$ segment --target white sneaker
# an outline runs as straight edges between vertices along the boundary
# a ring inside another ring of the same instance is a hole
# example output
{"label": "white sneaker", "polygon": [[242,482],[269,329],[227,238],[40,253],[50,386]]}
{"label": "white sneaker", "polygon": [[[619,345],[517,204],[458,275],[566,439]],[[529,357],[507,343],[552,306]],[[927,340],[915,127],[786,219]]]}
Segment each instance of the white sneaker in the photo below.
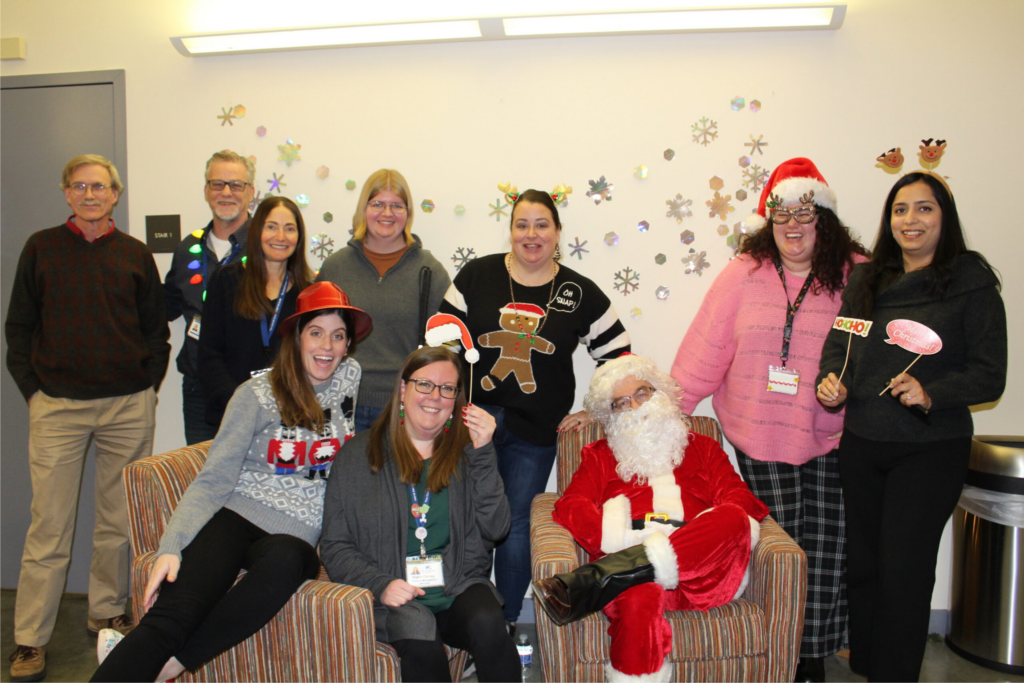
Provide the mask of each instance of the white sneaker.
{"label": "white sneaker", "polygon": [[99,631],[97,642],[97,655],[98,663],[102,664],[107,657],[114,648],[125,636],[115,629],[110,628],[106,628]]}

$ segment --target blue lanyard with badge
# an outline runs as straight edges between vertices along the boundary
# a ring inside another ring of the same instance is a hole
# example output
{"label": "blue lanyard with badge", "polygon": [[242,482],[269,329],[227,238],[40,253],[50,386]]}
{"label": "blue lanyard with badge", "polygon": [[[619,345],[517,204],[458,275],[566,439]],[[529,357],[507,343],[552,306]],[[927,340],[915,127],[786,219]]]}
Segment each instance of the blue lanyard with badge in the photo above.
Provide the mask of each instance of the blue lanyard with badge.
{"label": "blue lanyard with badge", "polygon": [[790,303],[783,266],[780,260],[776,258],[775,265],[782,283],[787,302],[787,315],[785,323],[781,356],[782,366],[769,366],[767,391],[796,396],[799,382],[799,373],[792,369],[786,368],[796,312],[801,305],[814,279],[813,272],[809,273],[795,301]]}
{"label": "blue lanyard with badge", "polygon": [[415,536],[420,542],[420,554],[406,557],[406,579],[409,584],[421,588],[444,586],[443,571],[442,555],[427,555],[425,541],[428,535],[427,524],[427,515],[430,508],[429,504],[431,495],[429,491],[425,492],[423,505],[419,504],[415,486],[410,484],[409,489],[412,502],[411,512],[416,522]]}
{"label": "blue lanyard with badge", "polygon": [[[205,245],[206,238],[205,235],[202,241],[201,272],[203,291],[201,301],[205,302],[208,284],[207,249]],[[198,341],[200,337],[201,327],[201,315],[196,314],[193,318],[187,331],[187,335]],[[231,261],[240,249],[240,245],[236,244],[226,256],[218,262],[220,266],[224,266]]]}
{"label": "blue lanyard with badge", "polygon": [[261,314],[261,331],[265,353],[269,356],[269,348],[273,333],[276,328],[287,290],[289,281],[289,275],[286,271],[276,303],[275,310],[273,316],[268,324],[267,318],[265,312]]}

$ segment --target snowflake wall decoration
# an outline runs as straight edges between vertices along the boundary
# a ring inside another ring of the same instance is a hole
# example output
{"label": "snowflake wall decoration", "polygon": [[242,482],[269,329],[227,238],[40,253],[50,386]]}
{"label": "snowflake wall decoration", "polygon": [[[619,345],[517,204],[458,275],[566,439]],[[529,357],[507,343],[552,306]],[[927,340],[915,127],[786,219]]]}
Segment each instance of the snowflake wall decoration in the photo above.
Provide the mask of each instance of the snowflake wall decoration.
{"label": "snowflake wall decoration", "polygon": [[330,170],[326,165],[322,165],[316,169],[316,173],[317,177],[321,179],[325,179],[329,176]]}
{"label": "snowflake wall decoration", "polygon": [[321,233],[311,237],[311,253],[319,258],[323,261],[333,253],[334,249],[334,242],[332,238],[325,233]]}
{"label": "snowflake wall decoration", "polygon": [[218,119],[222,120],[221,126],[228,124],[233,127],[232,119],[237,118],[233,112],[234,108],[230,107],[226,108],[222,107],[222,114],[217,116],[217,120]]}
{"label": "snowflake wall decoration", "polygon": [[693,216],[690,206],[692,205],[692,200],[684,200],[681,194],[677,194],[675,199],[665,200],[669,208],[666,214],[667,217],[674,217],[678,224],[682,222],[684,218]]}
{"label": "snowflake wall decoration", "polygon": [[293,142],[293,140],[289,138],[284,145],[278,145],[278,149],[280,153],[278,160],[283,161],[290,167],[293,162],[301,159],[299,152],[302,146]]}
{"label": "snowflake wall decoration", "polygon": [[627,267],[623,270],[615,273],[614,280],[614,286],[615,290],[627,295],[638,289],[639,285],[639,273]]}
{"label": "snowflake wall decoration", "polygon": [[502,204],[500,196],[494,204],[489,204],[489,207],[493,210],[487,215],[491,216],[495,216],[497,222],[500,222],[502,217],[509,215],[504,211],[510,207],[506,204]]}
{"label": "snowflake wall decoration", "polygon": [[756,140],[752,135],[750,136],[751,142],[749,143],[744,143],[744,146],[751,147],[750,154],[752,156],[756,153],[764,154],[762,147],[764,146],[768,146],[768,142],[762,142],[763,135],[759,135]]}
{"label": "snowflake wall decoration", "polygon": [[265,136],[267,131],[266,127],[261,125],[262,126],[258,126],[256,130],[256,134],[260,137],[264,137]]}
{"label": "snowflake wall decoration", "polygon": [[570,249],[569,257],[577,256],[581,261],[583,257],[583,253],[589,253],[589,251],[583,247],[588,243],[588,240],[584,240],[581,244],[578,237],[575,238],[575,243],[567,245]]}
{"label": "snowflake wall decoration", "polygon": [[257,191],[253,199],[248,206],[248,210],[249,214],[253,214],[258,206],[261,200],[262,193],[259,191]]}
{"label": "snowflake wall decoration", "polygon": [[642,309],[639,307],[635,307],[630,310],[630,316],[635,320],[639,320],[642,316]]}
{"label": "snowflake wall decoration", "polygon": [[586,194],[589,197],[593,197],[595,205],[599,205],[602,200],[611,201],[612,199],[611,193],[614,188],[614,184],[607,182],[605,176],[601,175],[598,181],[588,180],[591,188]]}
{"label": "snowflake wall decoration", "polygon": [[473,248],[468,248],[459,247],[451,258],[457,272],[468,263],[468,262],[477,258]]}
{"label": "snowflake wall decoration", "polygon": [[729,213],[735,211],[735,207],[730,204],[731,195],[722,196],[717,190],[712,199],[707,201],[706,204],[709,208],[709,217],[719,216],[720,220],[726,220]]}
{"label": "snowflake wall decoration", "polygon": [[743,185],[747,187],[754,193],[759,192],[770,177],[770,172],[766,169],[762,168],[755,163],[742,171],[743,179]]}
{"label": "snowflake wall decoration", "polygon": [[275,191],[279,193],[282,191],[281,188],[287,186],[287,183],[282,182],[285,174],[278,176],[275,171],[272,175],[272,179],[266,180],[270,184],[270,188],[268,190],[268,194]]}
{"label": "snowflake wall decoration", "polygon": [[742,239],[748,234],[741,221],[734,225],[731,233],[728,232],[727,226],[720,226],[726,228],[726,232],[722,233],[720,227],[720,234],[726,234],[726,244],[733,250],[733,254],[732,258],[738,257]]}
{"label": "snowflake wall decoration", "polygon": [[685,274],[695,273],[696,275],[701,276],[704,269],[710,266],[706,259],[706,251],[697,252],[692,247],[687,255],[682,258]]}
{"label": "snowflake wall decoration", "polygon": [[697,122],[692,125],[693,141],[706,147],[712,140],[716,139],[718,135],[717,130],[717,122],[711,120],[704,116]]}
{"label": "snowflake wall decoration", "polygon": [[234,107],[232,111],[236,118],[241,118],[245,117],[247,109],[243,105],[239,104]]}

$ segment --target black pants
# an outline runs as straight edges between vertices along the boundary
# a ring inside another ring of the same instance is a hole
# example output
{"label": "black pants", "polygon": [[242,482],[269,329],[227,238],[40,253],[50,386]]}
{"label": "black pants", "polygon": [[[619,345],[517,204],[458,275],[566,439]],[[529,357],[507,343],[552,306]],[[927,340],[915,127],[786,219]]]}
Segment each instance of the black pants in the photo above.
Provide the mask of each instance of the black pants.
{"label": "black pants", "polygon": [[922,443],[881,442],[864,439],[846,430],[839,449],[840,471],[845,499],[848,542],[848,593],[849,597],[851,668],[867,674],[870,681],[918,681],[926,644],[938,549],[943,530],[958,501],[966,476],[971,446],[969,437]]}
{"label": "black pants", "polygon": [[[153,681],[169,658],[175,656],[188,670],[193,670],[257,632],[277,614],[304,581],[318,576],[319,561],[315,550],[308,542],[287,534],[269,534],[232,511],[221,508],[182,552],[182,561],[176,582],[163,582],[157,601],[130,634],[114,648],[93,676],[92,681]],[[232,588],[240,569],[247,569],[246,575]]]}
{"label": "black pants", "polygon": [[457,597],[450,608],[436,614],[437,627],[435,640],[398,640],[391,643],[400,657],[402,680],[407,682],[418,681],[452,681],[444,644],[468,651],[476,663],[478,681],[485,682],[519,681],[521,677],[520,662],[516,647],[506,629],[502,608],[489,588],[482,584],[473,584]]}

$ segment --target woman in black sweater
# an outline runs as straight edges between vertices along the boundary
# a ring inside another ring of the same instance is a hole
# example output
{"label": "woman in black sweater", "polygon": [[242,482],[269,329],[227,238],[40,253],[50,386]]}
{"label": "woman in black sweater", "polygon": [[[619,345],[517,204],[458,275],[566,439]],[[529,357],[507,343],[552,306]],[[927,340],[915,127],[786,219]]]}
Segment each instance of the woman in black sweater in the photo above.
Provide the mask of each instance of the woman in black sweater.
{"label": "woman in black sweater", "polygon": [[[846,404],[845,429],[838,454],[847,522],[851,668],[872,680],[917,681],[925,647],[938,548],[944,526],[957,503],[967,472],[973,427],[969,406],[997,400],[1004,390],[1007,362],[1006,317],[996,274],[981,254],[967,249],[954,200],[943,178],[925,171],[906,174],[889,192],[871,261],[856,267],[844,292],[840,316],[872,321],[866,337],[833,328],[825,343],[818,380],[817,399],[829,409]],[[908,320],[928,327],[941,339],[941,350],[917,358],[897,345],[896,326],[905,326]]]}

